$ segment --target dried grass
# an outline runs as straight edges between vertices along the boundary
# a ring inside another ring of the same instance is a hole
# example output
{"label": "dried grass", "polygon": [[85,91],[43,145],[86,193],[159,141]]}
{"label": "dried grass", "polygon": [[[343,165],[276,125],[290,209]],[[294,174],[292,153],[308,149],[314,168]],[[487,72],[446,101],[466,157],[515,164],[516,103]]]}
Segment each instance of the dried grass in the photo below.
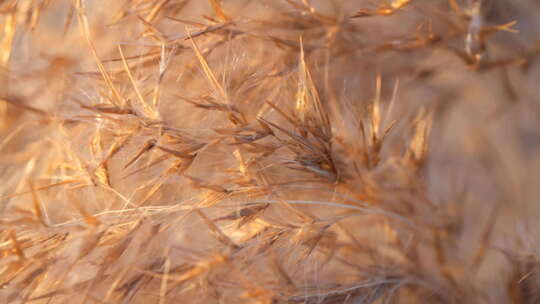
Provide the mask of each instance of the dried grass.
{"label": "dried grass", "polygon": [[535,1],[463,0],[330,1],[306,0],[248,1],[143,0],[93,1],[0,0],[0,201],[0,300],[6,303],[536,303],[540,302],[540,242],[537,225],[540,173],[538,66],[540,23],[534,11],[540,9]]}

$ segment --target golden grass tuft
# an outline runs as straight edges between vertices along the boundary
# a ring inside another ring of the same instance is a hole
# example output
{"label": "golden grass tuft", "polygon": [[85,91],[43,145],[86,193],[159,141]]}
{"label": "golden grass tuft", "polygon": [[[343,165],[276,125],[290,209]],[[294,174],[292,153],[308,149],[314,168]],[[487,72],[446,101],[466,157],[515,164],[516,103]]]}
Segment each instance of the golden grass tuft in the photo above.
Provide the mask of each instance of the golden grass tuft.
{"label": "golden grass tuft", "polygon": [[538,96],[539,18],[537,1],[467,0],[279,0],[265,1],[243,0],[93,0],[0,0],[0,302],[5,303],[318,303],[540,303],[540,235],[538,231],[540,169],[540,110]]}

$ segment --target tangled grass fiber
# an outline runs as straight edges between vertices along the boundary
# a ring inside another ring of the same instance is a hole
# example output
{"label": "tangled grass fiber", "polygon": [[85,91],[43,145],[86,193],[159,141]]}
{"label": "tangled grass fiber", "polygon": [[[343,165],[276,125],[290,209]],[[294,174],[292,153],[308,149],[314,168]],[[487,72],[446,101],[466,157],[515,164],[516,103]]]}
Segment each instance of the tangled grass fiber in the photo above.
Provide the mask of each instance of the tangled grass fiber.
{"label": "tangled grass fiber", "polygon": [[540,303],[540,234],[538,228],[540,189],[540,47],[540,5],[534,0],[386,0],[3,0],[0,4],[0,303],[363,303]]}

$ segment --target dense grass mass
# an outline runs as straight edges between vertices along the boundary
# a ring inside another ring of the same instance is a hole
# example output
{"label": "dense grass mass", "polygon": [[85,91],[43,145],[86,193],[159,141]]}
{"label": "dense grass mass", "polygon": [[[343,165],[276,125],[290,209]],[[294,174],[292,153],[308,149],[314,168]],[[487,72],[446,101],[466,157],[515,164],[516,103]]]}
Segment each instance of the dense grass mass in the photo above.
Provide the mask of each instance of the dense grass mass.
{"label": "dense grass mass", "polygon": [[540,234],[538,229],[540,186],[540,3],[531,0],[82,0],[0,0],[0,303],[320,303],[540,303]]}

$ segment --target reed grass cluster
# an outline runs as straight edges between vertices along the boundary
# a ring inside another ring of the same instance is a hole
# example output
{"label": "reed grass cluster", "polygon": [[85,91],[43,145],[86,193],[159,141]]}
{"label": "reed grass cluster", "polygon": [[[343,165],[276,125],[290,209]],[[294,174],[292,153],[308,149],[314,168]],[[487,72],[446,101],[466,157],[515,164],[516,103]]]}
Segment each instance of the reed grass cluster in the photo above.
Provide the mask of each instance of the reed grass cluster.
{"label": "reed grass cluster", "polygon": [[313,304],[424,303],[540,303],[540,129],[540,17],[540,3],[531,0],[75,0],[3,0],[0,9],[0,303],[298,303]]}

